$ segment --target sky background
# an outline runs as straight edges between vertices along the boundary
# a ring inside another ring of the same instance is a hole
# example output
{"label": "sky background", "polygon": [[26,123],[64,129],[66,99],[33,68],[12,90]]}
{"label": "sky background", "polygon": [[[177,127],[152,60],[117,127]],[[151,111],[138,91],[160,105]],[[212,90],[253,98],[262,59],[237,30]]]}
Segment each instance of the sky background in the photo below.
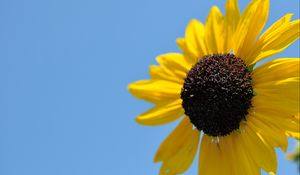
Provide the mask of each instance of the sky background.
{"label": "sky background", "polygon": [[[143,127],[135,123],[135,117],[152,106],[147,103],[133,98],[127,90],[127,85],[131,82],[141,79],[148,79],[148,66],[155,63],[155,57],[160,54],[170,52],[179,51],[175,42],[176,38],[184,36],[185,28],[191,18],[195,18],[204,21],[212,5],[216,4],[223,10],[225,0],[102,0],[25,0],[0,0],[0,165],[0,175],[157,175],[160,165],[152,163],[155,152],[161,142],[172,130],[176,126],[177,122],[168,125],[156,127]],[[299,18],[299,0],[271,0],[270,17],[267,26],[286,13],[291,12],[295,14],[295,18]],[[297,175],[297,166],[287,161],[282,151],[277,151],[279,165],[278,170],[278,175]],[[277,57],[299,57],[299,40]],[[197,175],[197,160],[187,172],[186,175]],[[243,9],[249,1],[245,0],[239,3]],[[295,141],[290,140],[289,150],[293,149]]]}

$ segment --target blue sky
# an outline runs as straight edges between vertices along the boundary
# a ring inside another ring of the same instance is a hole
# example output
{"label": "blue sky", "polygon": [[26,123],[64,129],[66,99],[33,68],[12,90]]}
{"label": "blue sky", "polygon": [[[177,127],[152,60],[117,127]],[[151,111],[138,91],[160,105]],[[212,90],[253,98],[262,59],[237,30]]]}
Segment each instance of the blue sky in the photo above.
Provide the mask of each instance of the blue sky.
{"label": "blue sky", "polygon": [[[190,19],[195,18],[204,21],[211,6],[215,4],[222,8],[226,0],[125,0],[51,0],[46,1],[32,0],[23,1],[19,0],[1,0],[0,5],[0,116],[0,175],[7,175],[131,175],[158,174],[159,164],[152,163],[155,152],[161,142],[177,124],[176,122],[169,125],[157,127],[145,127],[137,125],[134,120],[135,116],[149,108],[150,104],[135,99],[127,92],[127,85],[136,80],[148,78],[148,66],[155,63],[155,57],[160,54],[170,52],[179,51],[175,43],[175,39],[184,35],[185,28]],[[299,18],[299,0],[271,0],[271,8],[268,26],[287,12],[295,13],[295,18]],[[277,151],[279,166],[277,175],[297,175],[296,166],[284,159],[284,155],[281,151]],[[299,40],[297,42],[277,56],[279,57],[299,57]],[[196,161],[186,175],[197,175],[197,165]],[[289,150],[293,149],[294,143],[291,139]],[[247,1],[240,2],[241,7],[245,7]]]}

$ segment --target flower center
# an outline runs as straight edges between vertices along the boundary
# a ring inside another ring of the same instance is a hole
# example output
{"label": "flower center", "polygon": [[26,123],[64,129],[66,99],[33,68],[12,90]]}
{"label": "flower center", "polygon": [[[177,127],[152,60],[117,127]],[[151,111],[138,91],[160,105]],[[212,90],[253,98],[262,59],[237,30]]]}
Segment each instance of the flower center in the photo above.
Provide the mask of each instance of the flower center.
{"label": "flower center", "polygon": [[248,114],[248,110],[251,106],[251,100],[253,96],[253,93],[251,73],[241,58],[239,58],[232,54],[216,54],[205,56],[191,68],[186,77],[181,93],[182,105],[186,114],[197,129],[200,131],[202,130],[205,134],[212,136],[225,136],[238,129],[242,120],[246,120],[246,115]]}

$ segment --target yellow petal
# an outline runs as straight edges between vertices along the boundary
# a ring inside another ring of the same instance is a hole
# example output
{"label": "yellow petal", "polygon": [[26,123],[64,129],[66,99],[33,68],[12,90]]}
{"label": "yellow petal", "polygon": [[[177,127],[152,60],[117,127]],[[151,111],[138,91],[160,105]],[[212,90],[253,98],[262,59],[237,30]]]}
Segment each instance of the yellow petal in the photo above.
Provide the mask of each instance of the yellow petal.
{"label": "yellow petal", "polygon": [[270,33],[271,35],[273,31],[276,30],[283,25],[289,23],[293,15],[294,14],[289,14],[291,13],[284,15],[283,17],[278,20],[267,29],[260,37],[261,38],[269,37]]}
{"label": "yellow petal", "polygon": [[299,113],[299,109],[300,101],[299,103],[300,93],[299,95],[300,81],[299,77],[300,71],[299,66],[300,64],[299,59],[291,59],[287,58],[285,59],[279,59],[273,60],[261,66],[254,70],[252,77],[254,81],[253,85],[256,96],[252,99],[253,105],[255,108],[267,107],[280,110],[281,111],[287,113],[291,116],[295,115]]}
{"label": "yellow petal", "polygon": [[300,132],[294,132],[288,131],[286,132],[287,136],[292,137],[296,139],[300,139]]}
{"label": "yellow petal", "polygon": [[221,174],[228,175],[260,175],[260,167],[258,167],[254,161],[250,158],[249,151],[244,143],[242,139],[243,135],[234,132],[229,135],[224,137],[221,137],[219,143],[214,143],[210,140],[213,138],[204,135],[202,140],[200,149],[199,166],[199,175],[217,175]]}
{"label": "yellow petal", "polygon": [[207,31],[205,34],[205,39],[207,47],[208,53],[209,54],[218,54],[225,53],[224,47],[225,43],[224,26],[223,28],[224,22],[224,18],[218,7],[214,6],[211,10],[207,18],[207,20],[205,26],[205,31]]}
{"label": "yellow petal", "polygon": [[224,19],[225,25],[223,26],[227,28],[225,28],[226,35],[224,49],[226,51],[230,51],[233,47],[233,37],[240,19],[240,13],[239,9],[238,2],[237,0],[227,0],[225,7],[226,12],[225,21]]}
{"label": "yellow petal", "polygon": [[141,99],[146,100],[153,103],[160,103],[161,101],[168,100],[172,100],[179,99],[182,86],[183,85],[174,82],[162,80],[140,80],[129,85],[128,88],[131,93],[137,98]]}
{"label": "yellow petal", "polygon": [[187,62],[186,62],[185,58],[186,59],[182,54],[176,53],[168,53],[170,54],[165,54],[160,56],[156,59],[159,64],[164,67],[166,67],[169,71],[174,73],[174,75],[179,75],[180,78],[185,78],[186,73],[190,70],[190,68],[192,65]]}
{"label": "yellow petal", "polygon": [[175,74],[172,73],[164,67],[155,65],[151,65],[149,68],[150,75],[151,79],[158,80],[164,80],[173,82],[181,84],[183,84],[184,80],[177,77],[173,75]]}
{"label": "yellow petal", "polygon": [[[254,86],[254,90],[256,94],[261,95],[263,95],[270,98],[270,100],[275,99],[282,100],[282,101],[286,100],[290,100],[295,102],[296,105],[299,104],[300,95],[299,92],[300,82],[300,78],[298,77],[292,77],[294,78],[289,78],[284,80],[265,82],[267,83],[261,83]],[[287,90],[288,88],[288,92]]]}
{"label": "yellow petal", "polygon": [[265,25],[266,21],[268,17],[269,7],[269,0],[253,0],[246,8],[242,15],[238,25],[237,30],[234,37],[235,37],[235,41],[234,51],[236,55],[242,58],[248,63],[247,58],[248,60],[247,54],[249,50],[253,45],[259,34],[262,30]]}
{"label": "yellow petal", "polygon": [[243,142],[245,147],[243,148],[248,151],[249,155],[252,159],[252,160],[256,162],[258,166],[259,166],[268,172],[276,173],[277,165],[276,153],[275,152],[273,148],[266,141],[258,132],[254,132],[252,128],[249,126],[245,126],[241,138]]}
{"label": "yellow petal", "polygon": [[287,99],[283,99],[274,97],[270,98],[270,96],[265,96],[261,94],[257,94],[257,95],[253,97],[252,101],[252,105],[255,107],[259,107],[260,106],[265,107],[267,106],[272,109],[280,109],[280,110],[285,112],[288,111],[289,113],[293,113],[293,115],[299,113],[299,101],[296,101]]}
{"label": "yellow petal", "polygon": [[178,119],[180,117],[184,114],[184,111],[181,105],[181,99],[178,99],[178,100],[161,103],[157,105],[151,109],[142,114],[137,117],[136,121],[141,124],[144,125],[160,125],[168,123]]}
{"label": "yellow petal", "polygon": [[279,59],[272,60],[260,66],[253,71],[253,73],[252,77],[254,81],[254,86],[259,86],[259,84],[264,84],[262,83],[273,81],[284,80],[288,78],[297,77],[299,77],[300,72],[300,59],[298,58],[277,58]]}
{"label": "yellow petal", "polygon": [[[257,133],[261,135],[266,141],[268,143],[273,147],[280,147],[283,151],[287,151],[288,141],[284,131],[276,126],[275,125],[271,125],[265,121],[260,119],[259,117],[255,116],[255,114],[251,114],[253,115],[248,116],[247,120],[247,124]],[[270,116],[271,118],[273,117],[271,116]]]}
{"label": "yellow petal", "polygon": [[227,154],[229,152],[231,148],[227,147],[223,144],[223,140],[220,140],[221,143],[213,143],[212,140],[213,138],[206,135],[203,135],[203,137],[201,143],[200,151],[199,164],[199,175],[220,175],[218,174],[227,175],[233,175],[231,172],[231,166],[229,166],[235,162],[230,161],[232,157],[228,157],[232,155]]}
{"label": "yellow petal", "polygon": [[191,62],[193,62],[193,60],[195,60],[199,59],[198,56],[198,54],[196,52],[192,51],[188,48],[187,43],[185,38],[177,38],[176,41],[177,44],[182,51],[184,56],[185,54],[185,56],[190,59],[187,59]]}
{"label": "yellow petal", "polygon": [[150,66],[150,77],[153,79],[162,80],[166,80],[176,82],[183,85],[184,79],[185,78],[187,73],[191,67],[192,65],[188,63],[186,59],[182,54],[176,53],[171,53],[167,54],[161,55],[157,57],[157,61],[160,65],[158,66],[154,65]]}
{"label": "yellow petal", "polygon": [[185,34],[185,38],[179,38],[176,40],[177,44],[182,51],[183,51],[183,56],[184,54],[187,59],[187,63],[188,62],[192,65],[194,65],[202,56],[207,54],[207,50],[205,45],[204,36],[204,28],[203,24],[195,19],[192,19],[189,23],[186,29]]}
{"label": "yellow petal", "polygon": [[266,58],[276,54],[282,51],[290,45],[296,40],[300,37],[300,31],[299,27],[300,23],[299,19],[291,22],[288,22],[290,18],[290,14],[279,21],[262,35],[259,39],[251,49],[247,55],[249,59],[245,61],[248,65],[252,65]]}
{"label": "yellow petal", "polygon": [[188,25],[186,31],[185,36],[186,40],[186,44],[191,53],[195,53],[195,54],[197,58],[196,60],[193,60],[195,64],[198,60],[198,59],[207,54],[207,53],[204,41],[204,26],[202,23],[195,19],[192,19]]}
{"label": "yellow petal", "polygon": [[[279,129],[288,136],[290,135],[287,133],[299,133],[300,131],[300,126],[299,119],[298,119],[293,115],[277,108],[273,108],[271,107],[267,104],[264,105],[269,107],[268,108],[262,107],[264,108],[255,108],[255,112],[256,113],[250,114],[254,116],[257,121],[261,121],[266,124],[274,127]],[[248,117],[251,118],[251,116]],[[259,126],[262,127],[262,125]]]}
{"label": "yellow petal", "polygon": [[237,158],[235,149],[233,144],[233,135],[229,135],[221,138],[219,144],[222,149],[222,153],[224,154],[225,159],[224,166],[228,168],[226,169],[229,170],[229,173],[226,174],[230,175],[236,175],[240,174],[242,166],[236,166],[236,164]]}
{"label": "yellow petal", "polygon": [[184,173],[189,167],[192,163],[197,151],[198,145],[199,143],[200,133],[197,129],[193,129],[193,125],[190,122],[189,117],[184,117],[184,118],[171,134],[170,134],[160,146],[156,154],[154,161],[157,162],[162,162],[162,166],[160,171],[160,175],[172,175]]}
{"label": "yellow petal", "polygon": [[245,175],[260,175],[260,167],[256,165],[256,164],[249,154],[250,154],[248,149],[244,149],[247,147],[241,140],[241,135],[236,133],[233,133],[232,135],[233,139],[232,143],[234,152],[235,152],[236,156],[236,161],[240,162],[240,166],[238,167],[237,168],[238,171],[237,171],[236,175],[244,174]]}

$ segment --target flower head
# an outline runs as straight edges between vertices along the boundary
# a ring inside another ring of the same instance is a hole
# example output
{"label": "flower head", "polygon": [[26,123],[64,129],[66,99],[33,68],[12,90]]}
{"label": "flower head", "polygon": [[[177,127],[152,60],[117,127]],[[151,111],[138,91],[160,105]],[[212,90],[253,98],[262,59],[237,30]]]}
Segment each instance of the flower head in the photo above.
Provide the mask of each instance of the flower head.
{"label": "flower head", "polygon": [[264,32],[260,34],[265,25],[269,10],[269,0],[252,0],[243,13],[240,13],[237,0],[227,0],[224,16],[217,7],[212,7],[205,24],[193,19],[187,26],[185,37],[177,39],[177,43],[183,53],[170,53],[161,55],[157,58],[158,66],[154,65],[150,67],[150,80],[141,80],[129,85],[130,92],[136,97],[154,103],[154,107],[137,117],[137,122],[143,125],[162,125],[182,118],[179,124],[160,146],[155,157],[155,162],[162,162],[160,175],[171,175],[184,173],[189,167],[193,161],[200,143],[199,168],[199,175],[239,175],[243,174],[250,175],[259,175],[262,169],[270,173],[276,173],[277,163],[274,147],[279,147],[286,151],[288,142],[287,137],[300,138],[299,123],[299,81],[300,65],[299,58],[279,58],[254,68],[255,64],[282,51],[299,38],[299,20],[291,21],[292,14],[288,14],[277,21]]}

